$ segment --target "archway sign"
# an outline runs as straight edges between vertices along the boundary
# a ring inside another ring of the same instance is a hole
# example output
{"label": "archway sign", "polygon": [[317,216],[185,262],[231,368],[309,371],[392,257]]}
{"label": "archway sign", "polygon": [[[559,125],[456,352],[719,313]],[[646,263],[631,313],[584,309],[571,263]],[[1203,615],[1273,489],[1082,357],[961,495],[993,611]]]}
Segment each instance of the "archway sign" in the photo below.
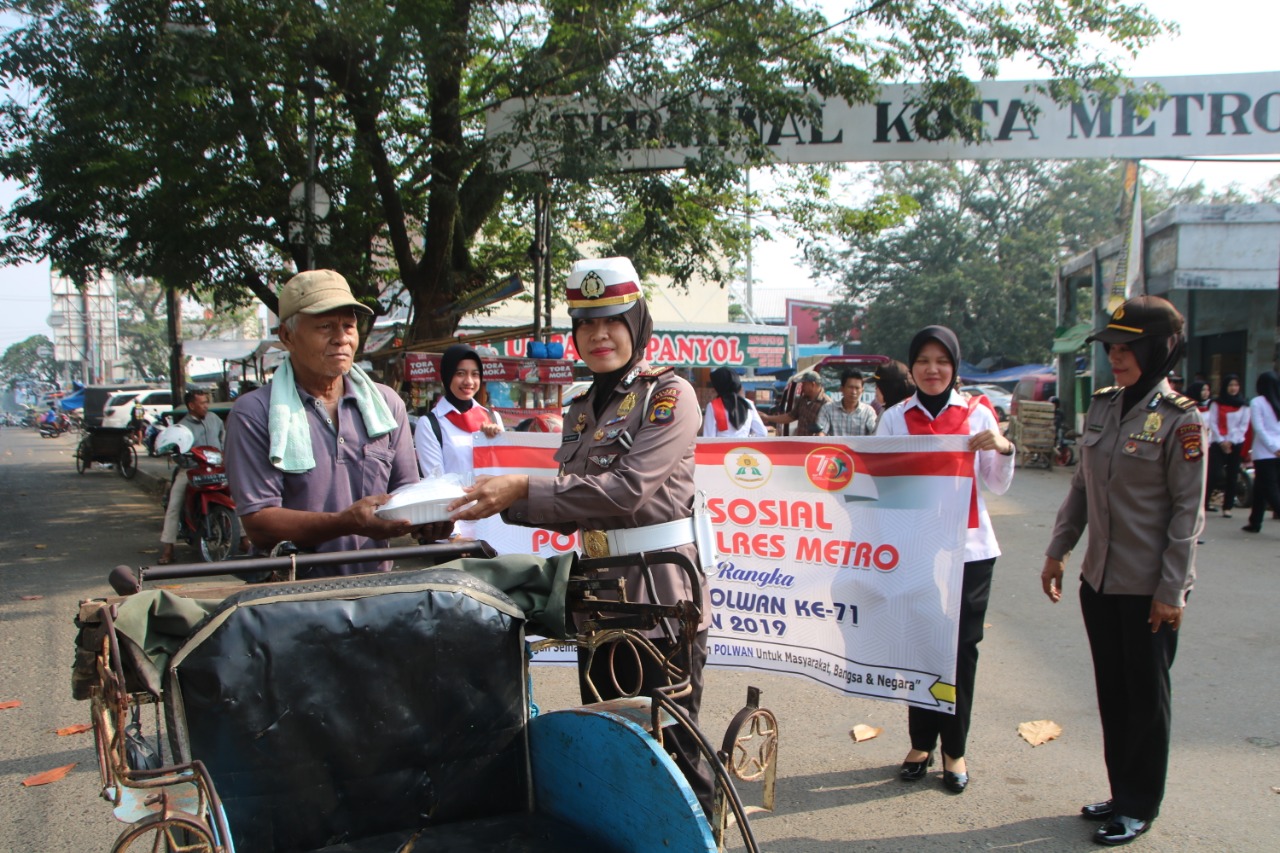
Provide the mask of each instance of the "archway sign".
{"label": "archway sign", "polygon": [[[754,130],[781,163],[821,163],[858,161],[1105,158],[1140,159],[1220,155],[1280,154],[1280,71],[1247,74],[1133,78],[1136,92],[1155,84],[1165,95],[1145,116],[1132,96],[1089,97],[1061,105],[1039,90],[1048,87],[1047,81],[984,81],[976,83],[977,96],[969,105],[970,114],[983,122],[985,141],[973,143],[947,137],[947,115],[923,113],[913,102],[911,85],[886,85],[871,103],[852,105],[834,100],[822,104],[819,122],[798,116],[762,116],[742,106],[737,117]],[[662,132],[664,109],[638,102],[633,110],[602,112],[583,100],[526,101],[513,99],[492,110],[488,117],[487,136],[511,142],[499,167],[556,174],[558,164],[555,152],[538,151],[531,140],[563,138],[563,124],[597,139],[602,146],[621,144],[620,167],[634,170],[679,168],[699,153],[695,147],[674,147]]]}

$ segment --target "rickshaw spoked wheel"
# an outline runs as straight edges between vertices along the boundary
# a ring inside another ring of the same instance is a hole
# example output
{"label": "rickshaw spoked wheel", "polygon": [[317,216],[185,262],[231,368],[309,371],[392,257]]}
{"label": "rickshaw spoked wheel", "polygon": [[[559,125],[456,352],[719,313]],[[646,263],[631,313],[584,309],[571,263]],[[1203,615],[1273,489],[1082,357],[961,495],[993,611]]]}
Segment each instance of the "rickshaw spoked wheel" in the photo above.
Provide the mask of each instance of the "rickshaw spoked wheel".
{"label": "rickshaw spoked wheel", "polygon": [[120,835],[112,849],[111,853],[195,853],[220,853],[224,848],[217,844],[209,829],[202,821],[187,813],[152,814],[131,825]]}
{"label": "rickshaw spoked wheel", "polygon": [[127,479],[133,479],[137,472],[137,455],[136,448],[131,444],[126,444],[121,448],[117,468],[121,476]]}

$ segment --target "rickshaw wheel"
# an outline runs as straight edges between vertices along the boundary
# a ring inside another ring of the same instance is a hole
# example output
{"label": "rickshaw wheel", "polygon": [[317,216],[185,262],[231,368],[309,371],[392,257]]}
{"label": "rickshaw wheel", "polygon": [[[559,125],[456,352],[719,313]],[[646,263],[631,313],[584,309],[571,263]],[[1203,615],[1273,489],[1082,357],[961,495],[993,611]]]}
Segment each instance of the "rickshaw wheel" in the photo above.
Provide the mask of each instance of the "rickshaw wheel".
{"label": "rickshaw wheel", "polygon": [[84,438],[77,447],[75,454],[75,462],[77,473],[84,474],[89,465],[88,460],[91,456],[91,443],[89,438]]}
{"label": "rickshaw wheel", "polygon": [[131,825],[121,834],[112,848],[111,853],[124,853],[128,851],[135,853],[219,853],[223,848],[217,844],[208,827],[195,817],[182,813],[172,813],[167,814],[153,814]]}
{"label": "rickshaw wheel", "polygon": [[131,444],[127,444],[121,449],[117,467],[120,475],[126,479],[133,479],[137,472],[137,455],[136,448]]}

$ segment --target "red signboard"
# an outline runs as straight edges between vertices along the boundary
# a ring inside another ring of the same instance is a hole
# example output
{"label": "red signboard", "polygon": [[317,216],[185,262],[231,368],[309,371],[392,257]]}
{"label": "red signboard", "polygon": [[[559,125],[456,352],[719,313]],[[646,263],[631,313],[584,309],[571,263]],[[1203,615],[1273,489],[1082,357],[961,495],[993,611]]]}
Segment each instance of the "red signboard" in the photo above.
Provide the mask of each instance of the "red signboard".
{"label": "red signboard", "polygon": [[[517,382],[536,384],[568,385],[575,381],[572,362],[564,360],[492,357],[483,357],[484,381]],[[440,382],[440,355],[435,353],[406,353],[406,378],[412,383],[431,383]]]}

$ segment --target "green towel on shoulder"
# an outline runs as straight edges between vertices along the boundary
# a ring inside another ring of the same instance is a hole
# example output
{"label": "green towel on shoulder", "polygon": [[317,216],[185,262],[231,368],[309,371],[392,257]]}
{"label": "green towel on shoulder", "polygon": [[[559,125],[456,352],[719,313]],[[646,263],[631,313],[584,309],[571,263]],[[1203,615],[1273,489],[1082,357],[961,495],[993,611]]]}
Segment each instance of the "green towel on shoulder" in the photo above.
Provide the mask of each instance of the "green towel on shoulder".
{"label": "green towel on shoulder", "polygon": [[[268,425],[269,439],[269,457],[271,464],[286,473],[303,473],[315,467],[308,416],[296,386],[290,358],[286,358],[277,370],[271,384]],[[361,368],[353,365],[347,376],[369,438],[377,438],[392,431],[397,425],[388,405],[376,385]]]}

